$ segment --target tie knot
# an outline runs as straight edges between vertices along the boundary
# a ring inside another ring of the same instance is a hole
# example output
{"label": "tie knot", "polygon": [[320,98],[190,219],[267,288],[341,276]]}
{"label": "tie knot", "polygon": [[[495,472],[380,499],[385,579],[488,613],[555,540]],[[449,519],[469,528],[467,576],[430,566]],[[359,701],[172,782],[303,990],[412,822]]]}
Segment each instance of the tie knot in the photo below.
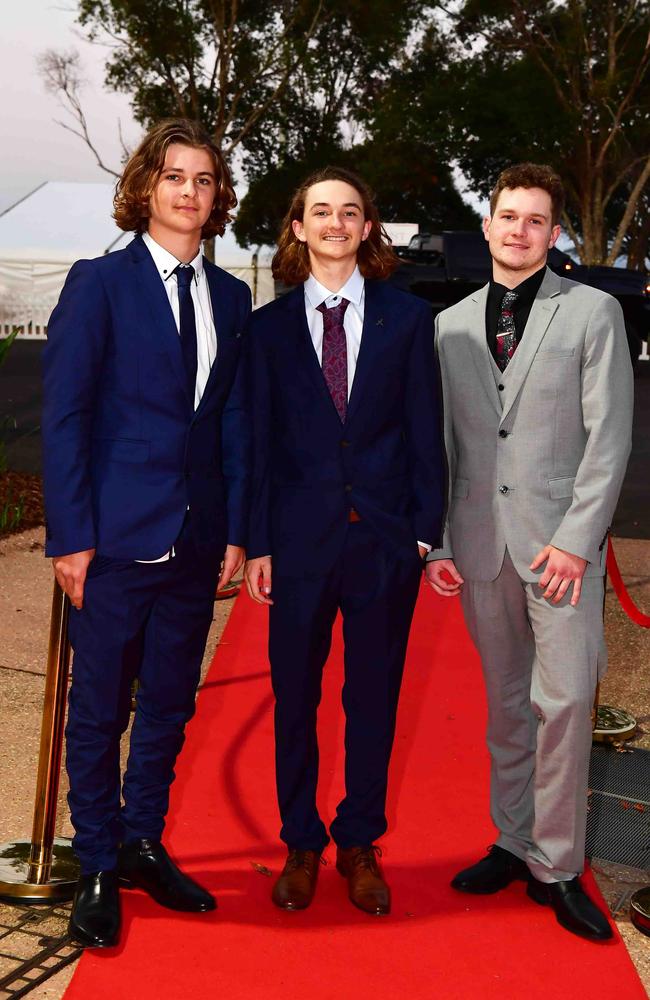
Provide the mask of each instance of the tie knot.
{"label": "tie knot", "polygon": [[195,273],[192,265],[180,264],[173,270],[177,277],[179,289],[189,288]]}
{"label": "tie knot", "polygon": [[519,296],[517,292],[512,290],[508,290],[504,295],[502,300],[501,307],[501,312],[507,311],[511,311],[515,303]]}
{"label": "tie knot", "polygon": [[334,326],[342,324],[346,310],[350,301],[342,297],[341,300],[336,306],[328,307],[325,302],[316,307],[318,311],[322,313],[325,327],[330,328]]}

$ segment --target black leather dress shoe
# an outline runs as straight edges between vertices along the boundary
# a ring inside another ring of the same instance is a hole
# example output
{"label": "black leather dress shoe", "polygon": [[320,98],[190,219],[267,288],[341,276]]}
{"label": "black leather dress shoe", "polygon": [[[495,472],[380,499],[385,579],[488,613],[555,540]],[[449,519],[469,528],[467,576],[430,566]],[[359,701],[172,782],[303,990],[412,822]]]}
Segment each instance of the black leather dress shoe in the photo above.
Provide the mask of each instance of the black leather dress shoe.
{"label": "black leather dress shoe", "polygon": [[566,929],[580,936],[593,940],[602,941],[611,939],[614,934],[606,917],[590,899],[583,890],[578,877],[565,881],[543,883],[531,877],[527,891],[528,896],[539,904],[552,906],[558,922]]}
{"label": "black leather dress shoe", "polygon": [[510,852],[493,844],[488,850],[487,856],[474,865],[458,873],[451,882],[451,886],[456,890],[475,894],[492,894],[504,888],[515,880],[528,880],[530,873],[525,862]]}
{"label": "black leather dress shoe", "polygon": [[121,921],[119,899],[118,881],[116,872],[111,870],[82,875],[79,881],[75,895],[68,930],[71,937],[76,941],[88,947],[107,948],[115,946],[118,942]]}
{"label": "black leather dress shoe", "polygon": [[170,858],[160,841],[144,838],[121,846],[118,853],[118,872],[120,884],[127,888],[142,888],[160,905],[173,910],[187,912],[205,912],[214,910],[217,905],[215,898],[188,876],[184,874]]}

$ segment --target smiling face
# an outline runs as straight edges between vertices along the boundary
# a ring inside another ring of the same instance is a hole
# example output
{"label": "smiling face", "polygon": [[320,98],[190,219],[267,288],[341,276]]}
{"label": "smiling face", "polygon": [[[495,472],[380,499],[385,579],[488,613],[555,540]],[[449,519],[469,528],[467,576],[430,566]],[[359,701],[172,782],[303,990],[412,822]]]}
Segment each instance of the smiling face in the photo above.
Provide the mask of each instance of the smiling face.
{"label": "smiling face", "polygon": [[495,280],[509,287],[514,287],[545,265],[548,250],[556,243],[560,233],[560,225],[552,225],[552,207],[550,194],[541,188],[528,188],[518,187],[513,189],[505,188],[500,192],[493,214],[484,220],[483,229],[493,260],[493,271]]}
{"label": "smiling face", "polygon": [[164,165],[150,199],[148,232],[156,242],[169,248],[180,240],[195,240],[197,251],[201,236],[201,231],[211,214],[216,194],[215,166],[213,157],[207,149],[172,142],[167,149]]}
{"label": "smiling face", "polygon": [[363,200],[359,192],[348,183],[337,180],[327,180],[312,185],[306,193],[303,220],[293,220],[292,225],[296,238],[307,244],[312,271],[332,267],[348,269],[351,274],[356,264],[357,252],[362,241],[366,239],[371,229],[372,223],[364,217]]}

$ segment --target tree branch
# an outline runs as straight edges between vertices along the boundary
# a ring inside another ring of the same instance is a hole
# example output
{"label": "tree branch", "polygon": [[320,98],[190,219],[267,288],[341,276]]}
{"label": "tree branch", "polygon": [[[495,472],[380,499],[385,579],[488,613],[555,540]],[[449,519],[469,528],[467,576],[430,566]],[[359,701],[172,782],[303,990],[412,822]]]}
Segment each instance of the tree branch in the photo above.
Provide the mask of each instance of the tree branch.
{"label": "tree branch", "polygon": [[633,188],[627,203],[624,213],[617,230],[616,235],[606,261],[608,265],[613,266],[621,251],[622,244],[625,236],[635,214],[638,201],[650,177],[650,155],[646,161],[644,169],[641,172]]}

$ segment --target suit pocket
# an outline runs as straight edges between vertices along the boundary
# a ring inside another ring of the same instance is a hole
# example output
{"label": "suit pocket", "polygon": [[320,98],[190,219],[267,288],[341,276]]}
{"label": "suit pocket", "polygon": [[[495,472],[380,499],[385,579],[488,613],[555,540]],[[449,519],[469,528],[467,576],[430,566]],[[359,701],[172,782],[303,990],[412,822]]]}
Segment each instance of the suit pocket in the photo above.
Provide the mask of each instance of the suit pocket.
{"label": "suit pocket", "polygon": [[551,479],[548,481],[549,491],[550,499],[562,499],[572,497],[575,477],[564,477],[562,478]]}
{"label": "suit pocket", "polygon": [[544,359],[545,360],[552,360],[556,358],[566,358],[574,356],[575,352],[575,348],[566,348],[562,349],[555,349],[539,350],[536,356]]}
{"label": "suit pocket", "polygon": [[452,488],[452,498],[467,498],[469,494],[469,480],[462,478],[455,478]]}
{"label": "suit pocket", "polygon": [[97,443],[104,458],[113,461],[133,463],[143,463],[148,461],[150,452],[150,442],[145,440],[121,439],[101,439]]}

